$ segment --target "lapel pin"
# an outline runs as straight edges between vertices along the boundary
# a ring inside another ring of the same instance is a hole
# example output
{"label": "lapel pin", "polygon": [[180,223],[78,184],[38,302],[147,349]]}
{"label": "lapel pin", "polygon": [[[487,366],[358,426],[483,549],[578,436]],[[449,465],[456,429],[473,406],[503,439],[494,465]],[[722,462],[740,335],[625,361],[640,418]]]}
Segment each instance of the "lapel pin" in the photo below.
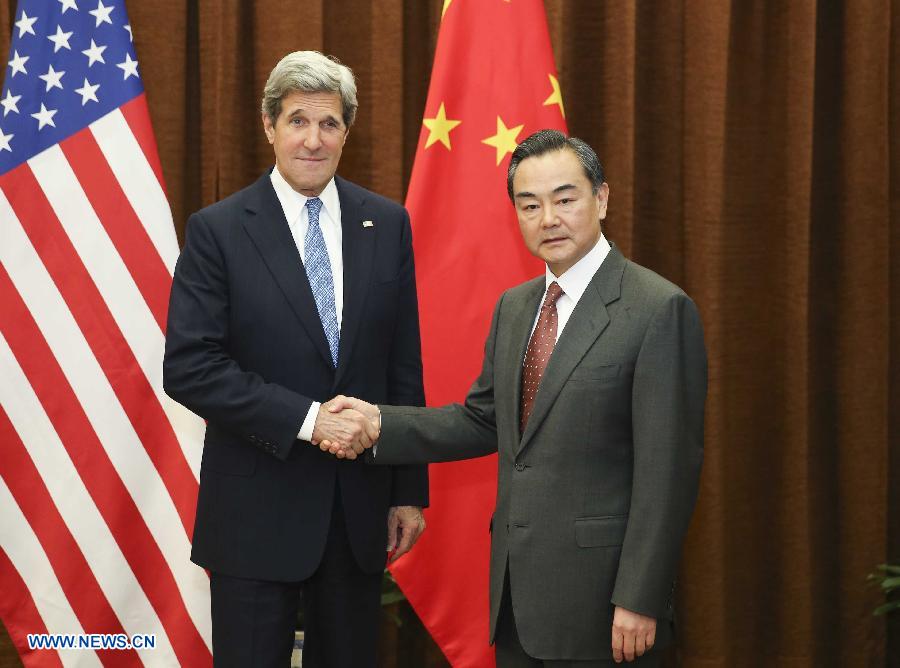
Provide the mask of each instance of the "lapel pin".
{"label": "lapel pin", "polygon": [[374,223],[370,220],[366,220],[362,222],[362,226],[365,228],[369,228],[374,227]]}

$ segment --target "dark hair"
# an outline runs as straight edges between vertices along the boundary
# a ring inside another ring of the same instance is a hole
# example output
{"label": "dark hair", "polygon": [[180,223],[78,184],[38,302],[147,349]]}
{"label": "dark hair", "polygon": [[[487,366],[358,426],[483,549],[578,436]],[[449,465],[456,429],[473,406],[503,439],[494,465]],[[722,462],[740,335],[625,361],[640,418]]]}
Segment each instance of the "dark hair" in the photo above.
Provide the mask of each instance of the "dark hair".
{"label": "dark hair", "polygon": [[544,129],[534,133],[522,141],[512,154],[507,173],[507,187],[510,200],[514,202],[513,180],[519,164],[527,158],[538,156],[554,151],[569,149],[576,154],[592,187],[592,193],[596,194],[600,186],[604,181],[603,168],[596,153],[587,143],[580,139],[566,136],[558,130]]}

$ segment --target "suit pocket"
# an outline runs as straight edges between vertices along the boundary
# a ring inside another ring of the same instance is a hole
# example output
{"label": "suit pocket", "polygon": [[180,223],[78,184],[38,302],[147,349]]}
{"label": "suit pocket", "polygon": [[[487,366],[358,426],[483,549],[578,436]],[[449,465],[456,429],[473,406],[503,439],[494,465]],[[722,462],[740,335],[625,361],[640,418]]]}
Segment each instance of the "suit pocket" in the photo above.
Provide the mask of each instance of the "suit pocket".
{"label": "suit pocket", "polygon": [[611,365],[591,366],[586,366],[580,365],[573,370],[569,378],[572,381],[598,381],[616,379],[619,375],[622,364],[609,364]]}
{"label": "suit pocket", "polygon": [[579,518],[575,520],[575,537],[578,547],[606,547],[621,546],[623,542],[628,519],[628,515],[619,515],[615,516]]}

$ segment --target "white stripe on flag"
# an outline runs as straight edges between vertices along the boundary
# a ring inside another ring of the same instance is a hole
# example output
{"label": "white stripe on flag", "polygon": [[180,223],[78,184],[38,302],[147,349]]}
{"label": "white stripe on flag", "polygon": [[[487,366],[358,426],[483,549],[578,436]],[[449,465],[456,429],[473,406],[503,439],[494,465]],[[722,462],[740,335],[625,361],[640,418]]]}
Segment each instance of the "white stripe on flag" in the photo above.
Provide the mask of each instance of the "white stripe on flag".
{"label": "white stripe on flag", "polygon": [[0,235],[5,240],[0,246],[0,259],[45,338],[112,463],[138,508],[172,573],[190,616],[208,647],[211,636],[207,577],[204,571],[190,562],[190,544],[173,503],[156,469],[142,445],[108,381],[65,303],[29,241],[4,193],[0,192]]}
{"label": "white stripe on flag", "polygon": [[116,109],[89,126],[100,148],[118,179],[126,196],[138,217],[144,225],[148,235],[157,249],[171,276],[179,253],[170,207],[160,184],[122,113]]}
{"label": "white stripe on flag", "polygon": [[[202,421],[166,395],[162,387],[162,361],[164,346],[164,338],[131,275],[106,232],[59,145],[55,145],[27,161],[39,184],[108,307],[165,412],[196,480],[198,480],[204,428]],[[142,153],[138,158],[146,163]]]}
{"label": "white stripe on flag", "polygon": [[[125,631],[130,634],[157,633],[159,658],[170,657],[177,663],[163,627],[106,524],[96,507],[68,453],[4,338],[0,334],[0,363],[6,382],[0,385],[0,400],[40,474],[57,509],[83,554],[98,583]],[[65,600],[61,588],[58,594]]]}
{"label": "white stripe on flag", "polygon": [[163,355],[161,350],[157,359],[158,374],[156,378],[151,379],[151,384],[175,433],[185,458],[199,485],[199,474],[205,431],[205,424],[203,420],[180,404],[171,399],[162,389],[162,362]]}
{"label": "white stripe on flag", "polygon": [[[62,589],[53,569],[39,541],[3,479],[0,477],[0,511],[4,520],[0,523],[0,546],[7,555],[28,589],[40,616],[49,633],[78,634],[84,632]],[[65,667],[102,666],[95,652],[89,651],[72,652],[62,651],[57,654]],[[6,387],[4,382],[0,387]]]}

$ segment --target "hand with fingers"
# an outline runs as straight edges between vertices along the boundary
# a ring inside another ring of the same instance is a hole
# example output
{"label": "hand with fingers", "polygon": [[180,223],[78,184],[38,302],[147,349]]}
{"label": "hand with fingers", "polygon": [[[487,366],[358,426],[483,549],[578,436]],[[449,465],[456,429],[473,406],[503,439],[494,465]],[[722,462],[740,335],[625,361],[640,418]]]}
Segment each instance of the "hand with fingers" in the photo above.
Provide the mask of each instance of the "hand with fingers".
{"label": "hand with fingers", "polygon": [[324,451],[329,451],[341,458],[354,459],[374,444],[378,437],[379,429],[375,422],[359,411],[349,407],[334,409],[331,401],[320,406],[314,425],[312,443]]}
{"label": "hand with fingers", "polygon": [[621,607],[615,607],[612,629],[612,643],[613,659],[617,664],[624,660],[631,663],[636,657],[642,656],[653,647],[655,641],[656,619],[633,612]]}
{"label": "hand with fingers", "polygon": [[380,429],[380,412],[377,407],[359,399],[339,395],[322,405],[320,415],[325,412],[340,422],[346,417],[356,425],[361,417],[368,425],[363,430],[370,438],[357,441],[332,437],[325,435],[319,439],[314,438],[313,443],[319,446],[322,451],[331,453],[339,458],[354,459],[366,449],[371,448],[378,436]]}
{"label": "hand with fingers", "polygon": [[388,538],[387,549],[389,563],[392,563],[411,549],[425,528],[426,524],[421,508],[416,506],[394,506],[389,509],[388,518]]}

